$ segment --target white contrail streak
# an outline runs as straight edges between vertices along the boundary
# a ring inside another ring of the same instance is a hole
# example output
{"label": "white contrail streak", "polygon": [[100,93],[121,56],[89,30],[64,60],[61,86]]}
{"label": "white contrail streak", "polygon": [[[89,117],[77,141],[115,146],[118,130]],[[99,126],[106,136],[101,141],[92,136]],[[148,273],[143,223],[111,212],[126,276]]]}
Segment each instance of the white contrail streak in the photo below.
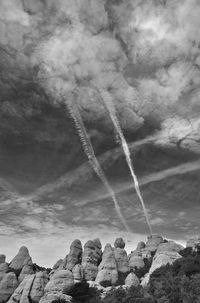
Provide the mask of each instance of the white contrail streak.
{"label": "white contrail streak", "polygon": [[118,215],[120,219],[127,231],[128,232],[130,233],[130,230],[121,212],[119,204],[115,196],[115,194],[108,181],[95,155],[94,150],[84,124],[78,108],[78,105],[76,104],[75,103],[76,107],[68,103],[67,105],[70,113],[74,121],[83,146],[85,152],[91,165],[96,173],[99,177],[109,193],[114,203],[115,208]]}
{"label": "white contrail streak", "polygon": [[119,124],[118,117],[117,119],[115,108],[113,104],[112,99],[109,93],[102,89],[98,89],[106,107],[110,115],[111,119],[118,134],[121,142],[129,169],[134,182],[136,192],[141,203],[146,220],[151,236],[152,234],[152,230],[147,212],[144,201],[141,194],[138,181],[134,171],[130,155],[130,151],[120,126]]}
{"label": "white contrail streak", "polygon": [[[200,170],[200,160],[189,162],[182,164],[178,165],[158,172],[152,173],[148,175],[141,178],[140,181],[140,187],[143,186],[147,185],[150,183],[158,182],[167,178],[178,175],[182,175],[188,173]],[[115,194],[119,194],[127,191],[131,189],[132,189],[132,183],[128,182],[127,182],[122,185],[121,184],[117,186],[116,185],[116,190],[114,190]],[[99,197],[95,199],[86,200],[78,203],[81,205],[81,206],[100,201],[108,198],[108,194],[102,194],[104,195],[99,195]]]}

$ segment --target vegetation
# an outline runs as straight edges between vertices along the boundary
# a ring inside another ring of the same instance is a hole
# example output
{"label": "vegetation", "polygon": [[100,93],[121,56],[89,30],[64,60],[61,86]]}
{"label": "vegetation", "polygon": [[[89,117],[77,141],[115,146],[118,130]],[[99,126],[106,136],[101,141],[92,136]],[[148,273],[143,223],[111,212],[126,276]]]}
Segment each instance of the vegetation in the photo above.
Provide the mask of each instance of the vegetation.
{"label": "vegetation", "polygon": [[[200,250],[198,247],[194,250],[188,247],[180,252],[182,257],[176,261],[171,265],[168,264],[154,271],[150,277],[150,280],[147,288],[145,289],[140,286],[136,287],[132,287],[128,289],[124,289],[123,287],[112,288],[108,291],[104,293],[95,288],[90,288],[87,282],[80,283],[76,285],[70,294],[73,298],[73,303],[200,303]],[[149,263],[145,264],[146,268],[144,272],[147,270],[151,262],[149,259]],[[142,275],[142,271],[138,270],[137,274]]]}

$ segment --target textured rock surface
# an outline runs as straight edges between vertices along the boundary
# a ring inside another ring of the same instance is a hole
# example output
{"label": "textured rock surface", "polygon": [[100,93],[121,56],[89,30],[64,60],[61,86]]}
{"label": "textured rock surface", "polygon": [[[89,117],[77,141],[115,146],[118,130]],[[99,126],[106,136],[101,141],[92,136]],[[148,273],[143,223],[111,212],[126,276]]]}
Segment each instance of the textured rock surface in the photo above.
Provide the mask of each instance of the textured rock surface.
{"label": "textured rock surface", "polygon": [[0,273],[6,273],[8,271],[9,267],[7,263],[1,263],[0,266]]}
{"label": "textured rock surface", "polygon": [[106,244],[103,254],[102,261],[99,266],[98,270],[98,274],[96,278],[96,282],[100,284],[103,283],[107,283],[113,285],[115,285],[118,279],[118,275],[117,266],[114,254],[114,250],[110,244]]}
{"label": "textured rock surface", "polygon": [[72,271],[74,278],[75,281],[82,281],[84,277],[84,270],[82,265],[80,264],[76,264],[73,269]]}
{"label": "textured rock surface", "polygon": [[136,251],[141,251],[139,250],[145,249],[145,243],[142,241],[138,243],[137,246]]}
{"label": "textured rock surface", "polygon": [[18,284],[18,282],[16,276],[13,272],[11,272],[6,274],[5,274],[3,278],[0,283],[0,303],[5,303],[13,293],[16,288],[17,288]]}
{"label": "textured rock surface", "polygon": [[156,269],[169,263],[170,264],[171,264],[178,259],[182,257],[181,256],[178,252],[183,249],[182,245],[180,245],[172,241],[170,241],[166,243],[161,243],[158,247],[148,274],[145,277],[142,282],[142,284],[143,286],[147,284],[149,280],[150,274],[154,272]]}
{"label": "textured rock surface", "polygon": [[38,303],[44,294],[44,288],[48,281],[48,276],[46,272],[38,272],[38,273],[31,275],[26,276],[14,292],[10,299],[9,298],[9,303],[29,303],[30,299],[34,303]]}
{"label": "textured rock surface", "polygon": [[46,272],[39,272],[35,274],[35,276],[30,292],[30,297],[34,303],[39,301],[42,297],[44,294],[44,289],[46,285],[48,282],[48,276]]}
{"label": "textured rock surface", "polygon": [[171,252],[177,252],[179,253],[182,249],[183,251],[184,247],[182,245],[178,244],[173,241],[168,241],[170,242],[160,244],[157,249],[155,257],[156,256],[160,255],[158,254],[167,253],[168,251]]}
{"label": "textured rock surface", "polygon": [[129,272],[129,263],[127,253],[125,250],[126,249],[121,248],[117,247],[119,248],[114,248],[114,254],[117,266],[117,268],[118,272],[125,273]]}
{"label": "textured rock surface", "polygon": [[45,293],[59,292],[63,292],[68,293],[66,292],[70,291],[74,284],[74,278],[72,272],[68,270],[59,270],[52,276],[50,280],[47,284],[45,288]]}
{"label": "textured rock surface", "polygon": [[145,250],[148,251],[152,252],[156,251],[157,248],[160,244],[164,242],[163,238],[159,235],[151,235],[153,236],[149,236],[148,239],[147,244],[146,242]]}
{"label": "textured rock surface", "polygon": [[143,268],[145,264],[144,263],[143,258],[140,256],[138,256],[133,253],[134,254],[129,255],[129,267],[132,269],[136,268],[140,269],[138,268]]}
{"label": "textured rock surface", "polygon": [[6,256],[4,254],[0,254],[0,264],[3,263],[5,263],[6,259]]}
{"label": "textured rock surface", "polygon": [[137,276],[132,272],[126,277],[125,281],[125,285],[129,287],[134,286],[136,287],[137,286],[141,283],[140,282]]}
{"label": "textured rock surface", "polygon": [[124,238],[117,238],[114,243],[114,247],[117,248],[123,248],[121,249],[125,248],[125,243],[123,239]]}
{"label": "textured rock surface", "polygon": [[28,249],[24,246],[22,247],[21,247],[18,253],[13,259],[10,264],[9,267],[14,269],[15,270],[19,271],[20,270],[24,267],[22,266],[28,265],[32,265],[32,260],[29,254],[29,253]]}
{"label": "textured rock surface", "polygon": [[96,239],[92,241],[87,241],[84,246],[84,251],[82,257],[82,264],[84,272],[84,278],[89,281],[93,281],[96,278],[98,270],[98,266],[101,260],[102,255],[101,244],[99,239]]}
{"label": "textured rock surface", "polygon": [[24,278],[28,275],[34,274],[33,267],[34,266],[30,265],[26,264],[27,265],[24,265],[22,269],[18,278],[18,281],[21,283]]}
{"label": "textured rock surface", "polygon": [[72,270],[76,264],[77,264],[81,262],[82,250],[82,246],[81,241],[76,239],[76,240],[73,241],[70,247],[70,251],[68,255],[66,269]]}
{"label": "textured rock surface", "polygon": [[[20,303],[29,303],[28,300],[30,301],[29,298],[31,289],[35,279],[35,275],[29,275],[25,278],[26,280],[26,282],[24,286],[22,294],[20,299]],[[23,281],[22,282],[23,284]]]}
{"label": "textured rock surface", "polygon": [[54,270],[58,269],[61,264],[63,264],[63,259],[60,259],[54,264],[53,269]]}
{"label": "textured rock surface", "polygon": [[28,277],[25,277],[23,281],[20,284],[15,290],[9,300],[8,303],[20,303],[20,300],[22,296],[22,294],[25,288],[26,284],[29,281],[30,277],[26,276]]}

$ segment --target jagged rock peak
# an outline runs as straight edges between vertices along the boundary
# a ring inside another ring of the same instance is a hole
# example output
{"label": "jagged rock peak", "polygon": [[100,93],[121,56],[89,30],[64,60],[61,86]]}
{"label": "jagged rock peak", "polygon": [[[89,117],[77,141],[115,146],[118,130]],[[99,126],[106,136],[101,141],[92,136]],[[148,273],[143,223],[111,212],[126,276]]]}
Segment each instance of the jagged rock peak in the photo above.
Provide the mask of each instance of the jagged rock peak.
{"label": "jagged rock peak", "polygon": [[99,239],[95,239],[95,240],[92,241],[92,240],[87,241],[84,246],[84,251],[82,257],[82,264],[84,272],[84,278],[89,281],[94,281],[97,275],[98,270],[98,266],[101,261],[102,256],[101,243]]}
{"label": "jagged rock peak", "polygon": [[67,258],[67,262],[66,269],[72,270],[77,263],[78,265],[81,261],[82,251],[83,251],[81,241],[77,239],[72,242],[70,247],[70,251]]}
{"label": "jagged rock peak", "polygon": [[32,265],[32,260],[29,254],[28,248],[24,246],[22,246],[19,250],[18,254],[14,257],[9,266],[11,268],[16,270],[20,270],[22,269],[24,265]]}

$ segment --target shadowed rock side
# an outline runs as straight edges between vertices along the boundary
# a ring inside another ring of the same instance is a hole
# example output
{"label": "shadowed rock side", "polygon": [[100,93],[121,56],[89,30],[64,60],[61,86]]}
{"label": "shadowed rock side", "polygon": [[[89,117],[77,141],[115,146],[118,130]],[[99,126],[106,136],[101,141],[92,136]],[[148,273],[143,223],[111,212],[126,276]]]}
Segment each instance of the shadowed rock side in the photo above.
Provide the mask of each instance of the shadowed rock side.
{"label": "shadowed rock side", "polygon": [[[91,240],[87,241],[84,246],[84,250],[82,250],[82,245],[80,240],[76,240],[71,243],[69,254],[64,259],[60,259],[53,267],[52,271],[32,265],[32,260],[26,247],[21,247],[18,253],[10,263],[7,263],[4,255],[0,255],[0,303],[27,303],[31,302],[36,303],[49,303],[59,299],[65,299],[67,303],[72,301],[71,292],[77,283],[88,282],[89,287],[95,287],[101,291],[102,296],[109,290],[111,286],[117,287],[121,285],[128,288],[132,286],[147,285],[151,274],[158,268],[164,265],[172,263],[181,257],[180,253],[185,247],[172,241],[167,240],[158,235],[153,235],[148,237],[147,242],[139,242],[135,250],[127,256],[124,239],[120,238],[116,239],[113,248],[111,244],[106,244],[102,254],[100,239]],[[196,245],[200,245],[200,239],[198,238],[188,240],[187,246],[194,250]],[[29,266],[31,270],[28,270]]]}

